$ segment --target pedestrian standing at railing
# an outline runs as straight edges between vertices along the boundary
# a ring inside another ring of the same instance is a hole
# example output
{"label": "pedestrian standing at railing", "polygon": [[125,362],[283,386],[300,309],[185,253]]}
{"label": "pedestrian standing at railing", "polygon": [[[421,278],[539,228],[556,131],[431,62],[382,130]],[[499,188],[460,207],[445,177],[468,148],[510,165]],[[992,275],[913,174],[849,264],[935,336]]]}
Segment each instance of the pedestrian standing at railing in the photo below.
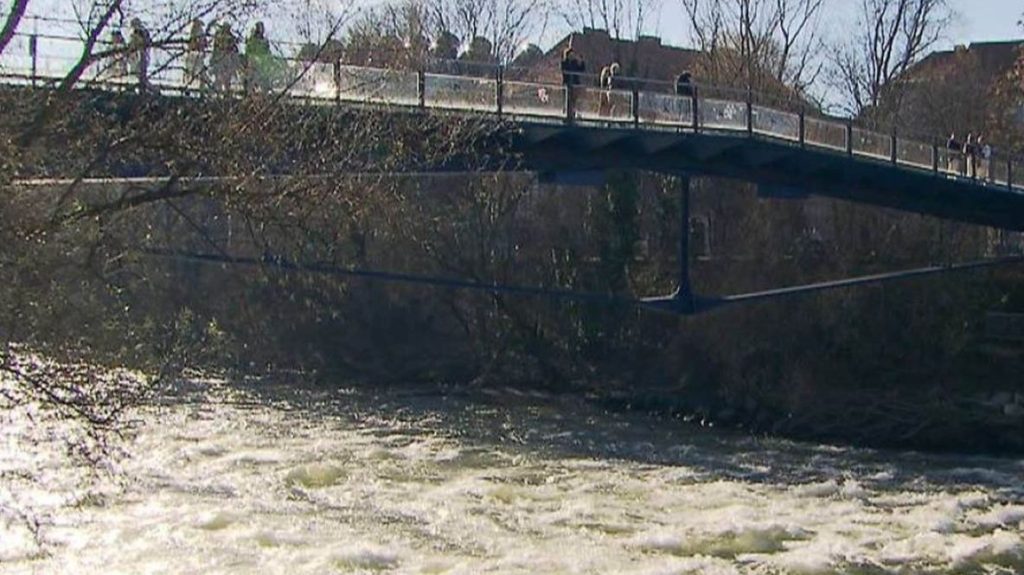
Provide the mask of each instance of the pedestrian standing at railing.
{"label": "pedestrian standing at railing", "polygon": [[603,115],[612,115],[614,112],[614,106],[612,98],[612,91],[617,88],[617,77],[620,67],[618,63],[613,63],[603,69],[600,76],[600,87],[602,88],[600,114]]}
{"label": "pedestrian standing at railing", "polygon": [[208,79],[206,73],[205,55],[209,44],[205,26],[198,17],[192,20],[185,61],[185,85],[189,88],[197,87],[202,90],[208,85]]}
{"label": "pedestrian standing at railing", "polygon": [[567,116],[572,119],[575,115],[577,96],[577,88],[586,69],[585,61],[574,49],[571,35],[567,48],[563,52],[561,66],[563,79],[563,83],[566,87],[568,96],[567,101]]}
{"label": "pedestrian standing at railing", "polygon": [[563,76],[563,83],[566,85],[576,86],[580,84],[582,75],[585,73],[585,62],[573,48],[570,44],[563,53],[561,68]]}
{"label": "pedestrian standing at railing", "polygon": [[692,79],[692,75],[690,71],[684,71],[676,78],[675,89],[676,95],[688,97],[692,97],[694,93]]}
{"label": "pedestrian standing at railing", "polygon": [[978,168],[978,177],[985,180],[989,180],[991,177],[991,169],[992,147],[984,140],[983,136],[979,135],[977,141],[978,154],[980,156]]}
{"label": "pedestrian standing at railing", "polygon": [[233,81],[238,68],[239,54],[238,41],[233,32],[229,23],[222,23],[218,27],[213,40],[213,51],[211,61],[211,65],[213,69],[215,90],[226,92],[231,90]]}
{"label": "pedestrian standing at railing", "polygon": [[601,89],[599,110],[599,114],[603,116],[609,114],[610,110],[610,98],[607,90],[610,85],[610,74],[611,76],[610,66],[605,66],[601,71],[599,75],[599,88]]}
{"label": "pedestrian standing at railing", "polygon": [[121,80],[128,76],[127,63],[127,46],[123,35],[120,30],[113,30],[110,35],[109,50],[111,54],[105,75],[112,80]]}
{"label": "pedestrian standing at railing", "polygon": [[952,133],[947,141],[947,149],[948,153],[947,164],[947,170],[956,174],[960,174],[960,158],[963,146],[957,139],[955,133]]}
{"label": "pedestrian standing at railing", "polygon": [[963,147],[963,152],[965,163],[962,175],[972,178],[976,176],[977,147],[975,141],[973,133],[969,133]]}
{"label": "pedestrian standing at railing", "polygon": [[138,17],[131,20],[131,34],[128,45],[130,70],[137,78],[140,92],[148,92],[149,84],[149,78],[148,74],[150,55],[150,48],[152,44],[151,36]]}

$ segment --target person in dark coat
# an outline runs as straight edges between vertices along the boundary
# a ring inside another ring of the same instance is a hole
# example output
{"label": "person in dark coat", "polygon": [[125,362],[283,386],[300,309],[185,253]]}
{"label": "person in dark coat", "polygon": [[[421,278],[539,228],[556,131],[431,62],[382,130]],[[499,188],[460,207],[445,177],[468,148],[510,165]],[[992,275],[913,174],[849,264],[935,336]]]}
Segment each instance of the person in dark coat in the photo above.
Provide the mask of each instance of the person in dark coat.
{"label": "person in dark coat", "polygon": [[131,33],[128,44],[128,48],[130,56],[129,65],[130,63],[132,73],[137,76],[140,92],[147,91],[149,86],[149,79],[148,74],[150,54],[149,52],[152,42],[150,34],[144,26],[139,18],[134,18],[131,22]]}
{"label": "person in dark coat", "polygon": [[581,56],[573,49],[571,39],[569,46],[564,50],[561,64],[561,68],[563,76],[563,84],[570,86],[577,86],[581,84],[582,75],[585,73],[586,69],[585,63]]}
{"label": "person in dark coat", "polygon": [[568,106],[567,115],[571,118],[575,116],[577,96],[577,91],[576,87],[581,84],[582,77],[586,70],[585,60],[575,51],[572,45],[572,37],[570,37],[569,44],[563,52],[561,67],[563,79],[563,83],[568,91],[567,106]]}
{"label": "person in dark coat", "polygon": [[675,89],[676,94],[680,96],[693,97],[694,93],[694,89],[692,81],[692,75],[690,71],[684,71],[676,78]]}
{"label": "person in dark coat", "polygon": [[947,149],[948,153],[947,162],[947,169],[952,172],[956,173],[960,173],[961,157],[963,145],[957,140],[955,133],[952,133],[947,141]]}

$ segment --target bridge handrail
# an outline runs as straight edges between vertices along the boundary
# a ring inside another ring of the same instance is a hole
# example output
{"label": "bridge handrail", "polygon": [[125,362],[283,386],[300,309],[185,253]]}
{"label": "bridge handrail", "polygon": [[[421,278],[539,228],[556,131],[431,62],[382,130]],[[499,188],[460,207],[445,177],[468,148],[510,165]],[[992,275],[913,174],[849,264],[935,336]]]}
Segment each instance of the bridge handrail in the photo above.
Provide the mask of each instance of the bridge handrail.
{"label": "bridge handrail", "polygon": [[[566,123],[591,123],[640,129],[686,129],[698,132],[745,132],[752,137],[772,138],[800,146],[846,154],[850,157],[889,163],[900,168],[930,171],[938,177],[968,179],[979,185],[1002,187],[1014,193],[1024,193],[1024,160],[996,152],[990,159],[969,158],[960,151],[947,149],[940,139],[918,141],[896,132],[878,133],[848,118],[836,118],[820,113],[796,96],[785,98],[734,88],[692,84],[690,95],[677,95],[674,82],[617,76],[612,89],[600,88],[595,74],[579,74],[572,86],[550,82],[557,71],[499,66],[495,64],[437,60],[416,69],[396,69],[314,62],[279,56],[249,68],[241,54],[219,91],[237,94],[252,90],[267,90],[287,86],[291,96],[308,100],[359,102],[505,115]],[[0,57],[0,77],[9,82],[44,86],[62,79],[80,57],[82,39],[67,36],[17,33],[14,42]],[[184,42],[174,41],[172,46],[155,46],[150,53],[149,89],[191,96],[212,92],[218,70],[209,51],[199,54],[189,52]],[[81,86],[121,91],[138,85],[129,68],[132,52],[128,51],[93,63],[82,78]],[[99,50],[110,50],[110,45],[102,44]],[[16,50],[20,41],[27,50]]]}

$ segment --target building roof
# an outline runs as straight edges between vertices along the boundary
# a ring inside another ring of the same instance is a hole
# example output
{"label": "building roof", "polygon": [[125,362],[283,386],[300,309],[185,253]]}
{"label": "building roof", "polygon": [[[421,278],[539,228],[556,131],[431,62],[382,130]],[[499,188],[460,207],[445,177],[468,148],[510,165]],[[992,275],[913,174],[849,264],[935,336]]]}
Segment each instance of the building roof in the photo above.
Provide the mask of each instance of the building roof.
{"label": "building roof", "polygon": [[693,69],[700,55],[700,51],[664,45],[657,36],[640,36],[636,41],[613,38],[606,29],[584,28],[582,33],[574,32],[565,37],[548,50],[536,65],[534,79],[547,82],[561,82],[560,64],[564,50],[570,45],[584,59],[587,74],[599,75],[602,68],[616,62],[621,66],[620,76],[663,82],[671,86],[682,71]]}
{"label": "building roof", "polygon": [[976,66],[977,70],[994,81],[1011,69],[1022,53],[1024,46],[1024,40],[980,42],[965,45],[959,45],[951,50],[933,52],[908,70],[909,76],[914,79],[939,77],[951,73],[967,58],[973,59],[971,65]]}

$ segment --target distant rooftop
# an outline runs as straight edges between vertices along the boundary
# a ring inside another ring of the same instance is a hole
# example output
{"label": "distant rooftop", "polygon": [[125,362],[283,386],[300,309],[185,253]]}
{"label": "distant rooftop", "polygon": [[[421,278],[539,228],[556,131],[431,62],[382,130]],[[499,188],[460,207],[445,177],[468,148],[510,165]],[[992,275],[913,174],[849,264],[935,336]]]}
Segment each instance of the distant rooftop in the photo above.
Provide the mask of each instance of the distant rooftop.
{"label": "distant rooftop", "polygon": [[939,51],[931,53],[920,62],[912,67],[910,73],[914,75],[941,75],[960,62],[959,58],[970,57],[976,59],[976,64],[982,72],[993,76],[1004,73],[1010,69],[1021,55],[1024,47],[1024,40],[1008,40],[1006,41],[995,41],[977,42],[966,45],[958,45],[951,50]]}
{"label": "distant rooftop", "polygon": [[672,83],[681,72],[694,68],[699,51],[666,45],[656,36],[645,35],[633,40],[613,38],[607,30],[585,27],[582,32],[574,32],[566,36],[547,51],[538,65],[541,80],[556,82],[560,81],[560,64],[563,52],[572,42],[572,47],[585,61],[587,74],[599,74],[602,68],[616,62],[620,65],[622,76]]}

